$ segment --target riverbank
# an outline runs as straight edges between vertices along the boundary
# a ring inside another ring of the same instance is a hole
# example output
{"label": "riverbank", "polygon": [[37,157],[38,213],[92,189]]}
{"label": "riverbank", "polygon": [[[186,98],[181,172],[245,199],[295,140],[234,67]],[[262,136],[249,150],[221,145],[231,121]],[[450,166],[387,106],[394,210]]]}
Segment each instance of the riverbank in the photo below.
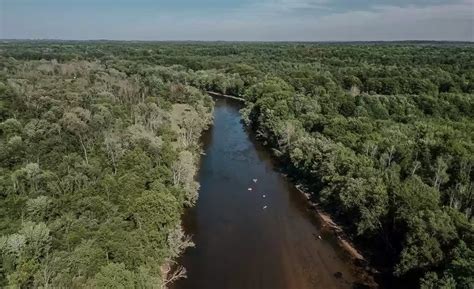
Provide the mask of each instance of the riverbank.
{"label": "riverbank", "polygon": [[347,254],[357,271],[363,278],[368,286],[371,288],[379,288],[379,284],[374,279],[374,274],[379,274],[378,270],[370,266],[368,260],[363,255],[355,246],[350,239],[345,233],[341,226],[336,223],[331,216],[321,208],[319,204],[311,200],[314,193],[308,193],[301,184],[299,184],[294,186],[306,199],[313,213],[315,218],[317,218],[320,223],[322,228],[330,231],[335,237],[337,241],[337,245]]}
{"label": "riverbank", "polygon": [[322,230],[315,219],[308,210],[307,201],[299,195],[292,183],[281,175],[269,151],[259,143],[243,124],[240,112],[242,104],[229,98],[215,98],[214,125],[204,135],[202,140],[205,151],[199,172],[200,192],[196,206],[187,210],[184,222],[186,233],[192,235],[196,247],[188,249],[179,261],[188,270],[188,278],[180,280],[171,288],[182,289],[219,289],[224,288],[285,289],[289,288],[308,289],[320,288],[333,289],[367,288],[366,282],[336,244],[335,240]]}
{"label": "riverbank", "polygon": [[[284,177],[288,178],[291,183],[296,183],[294,187],[301,195],[305,200],[312,215],[318,222],[321,228],[322,234],[331,235],[334,239],[335,243],[348,259],[351,263],[355,272],[363,282],[363,288],[380,288],[380,284],[375,279],[375,275],[381,273],[375,268],[369,265],[369,261],[364,257],[363,253],[359,251],[347,235],[342,227],[334,220],[330,214],[325,211],[318,203],[313,200],[314,196],[314,192],[309,192],[307,188],[297,180],[285,173],[281,173]],[[279,167],[283,166],[277,158],[276,160]],[[319,234],[318,238],[322,238]]]}
{"label": "riverbank", "polygon": [[[297,183],[294,186],[299,193],[303,195],[313,215],[321,225],[322,229],[328,231],[333,235],[337,245],[351,261],[355,269],[365,282],[365,284],[371,288],[377,288],[378,286],[373,277],[373,274],[378,274],[377,270],[369,266],[367,260],[359,250],[355,246],[345,232],[342,227],[335,222],[329,213],[325,212],[318,203],[311,199],[316,195],[312,192],[309,192],[302,184],[298,184],[298,180],[294,179],[290,179],[291,183]],[[243,98],[238,97],[215,92],[208,92],[208,94],[214,97],[221,97],[245,102]],[[289,177],[285,174],[282,174],[286,177]],[[282,164],[278,164],[277,166],[284,165]]]}
{"label": "riverbank", "polygon": [[[186,186],[187,192],[190,196],[190,202],[184,205],[188,208],[194,207],[198,197],[199,184],[197,178],[197,173],[201,163],[203,144],[201,141],[203,135],[212,125],[212,116],[213,108],[209,111],[203,110],[201,106],[199,111],[193,106],[186,104],[173,104],[170,116],[171,128],[179,134],[176,141],[172,144],[176,151],[180,151],[180,159],[175,165],[173,173],[179,175],[178,179],[185,178],[188,185]],[[163,279],[160,289],[166,289],[172,287],[174,282],[180,279],[187,277],[187,269],[177,261],[187,248],[195,246],[190,236],[184,233],[184,228],[181,228],[182,235],[180,238],[183,244],[175,259],[171,259],[163,264],[160,269]],[[184,219],[184,212],[181,218]]]}
{"label": "riverbank", "polygon": [[243,98],[234,96],[211,91],[206,91],[210,96],[217,97],[222,97],[231,99],[243,102],[245,102],[245,99]]}
{"label": "riverbank", "polygon": [[309,193],[304,190],[302,185],[300,184],[295,186],[298,191],[306,198],[310,206],[313,210],[315,214],[319,219],[324,227],[329,229],[336,235],[339,242],[340,247],[344,249],[350,256],[352,258],[358,262],[367,262],[364,256],[359,252],[348,238],[344,236],[344,232],[342,228],[335,222],[329,214],[325,212],[320,208],[319,204],[311,200],[313,193]]}

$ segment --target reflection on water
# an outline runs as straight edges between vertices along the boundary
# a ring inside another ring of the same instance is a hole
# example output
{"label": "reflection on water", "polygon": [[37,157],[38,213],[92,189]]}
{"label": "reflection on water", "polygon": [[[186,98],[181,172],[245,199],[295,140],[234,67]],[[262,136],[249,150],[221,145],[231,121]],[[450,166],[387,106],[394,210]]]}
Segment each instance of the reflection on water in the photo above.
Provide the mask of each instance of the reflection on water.
{"label": "reflection on water", "polygon": [[307,210],[305,201],[288,181],[276,171],[268,153],[251,136],[243,127],[239,112],[239,104],[232,100],[217,99],[214,114],[214,125],[204,137],[206,155],[202,157],[199,179],[201,185],[199,198],[196,206],[188,211],[185,217],[185,227],[188,234],[192,234],[196,247],[187,250],[180,261],[187,269],[189,278],[178,281],[173,287],[177,289],[231,289],[262,288],[266,289],[351,288],[354,278],[350,267],[333,246],[323,235],[322,241],[317,237],[321,235],[315,222]]}

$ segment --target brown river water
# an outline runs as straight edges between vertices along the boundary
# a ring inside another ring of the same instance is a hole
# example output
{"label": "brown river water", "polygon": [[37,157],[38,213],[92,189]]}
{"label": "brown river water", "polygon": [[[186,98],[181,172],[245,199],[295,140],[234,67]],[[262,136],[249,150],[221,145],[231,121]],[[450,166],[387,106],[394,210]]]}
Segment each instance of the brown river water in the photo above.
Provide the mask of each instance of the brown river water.
{"label": "brown river water", "polygon": [[188,249],[178,261],[186,267],[188,278],[177,281],[173,286],[174,289],[305,289],[359,288],[356,274],[350,262],[335,244],[334,237],[327,233],[322,233],[317,220],[309,210],[306,200],[285,177],[280,174],[267,149],[260,145],[242,123],[239,111],[242,105],[234,100],[217,98],[215,103],[214,124],[203,136],[205,153],[202,157],[198,179],[201,185],[197,205],[188,211],[183,219],[186,232],[192,235],[196,247]]}

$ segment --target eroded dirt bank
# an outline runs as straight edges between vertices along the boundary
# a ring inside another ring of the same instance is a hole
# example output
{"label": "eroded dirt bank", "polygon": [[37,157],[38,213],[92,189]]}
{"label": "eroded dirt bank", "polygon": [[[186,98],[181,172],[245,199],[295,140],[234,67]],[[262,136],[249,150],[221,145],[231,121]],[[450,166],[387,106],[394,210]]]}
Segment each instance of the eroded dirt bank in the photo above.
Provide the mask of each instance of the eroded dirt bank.
{"label": "eroded dirt bank", "polygon": [[332,232],[321,227],[321,221],[314,217],[314,211],[308,207],[308,202],[297,190],[294,185],[281,175],[275,167],[267,150],[252,138],[243,126],[239,112],[241,105],[236,101],[225,99],[217,99],[214,114],[214,126],[207,133],[204,139],[206,153],[203,157],[199,174],[199,180],[201,184],[200,195],[196,207],[190,210],[185,218],[185,227],[193,237],[196,247],[188,250],[180,261],[188,270],[188,278],[177,282],[173,288],[208,288],[231,289],[260,288],[264,289],[311,288],[353,288],[362,284],[368,284],[366,278],[360,274],[357,267],[352,265],[352,258],[342,250]]}

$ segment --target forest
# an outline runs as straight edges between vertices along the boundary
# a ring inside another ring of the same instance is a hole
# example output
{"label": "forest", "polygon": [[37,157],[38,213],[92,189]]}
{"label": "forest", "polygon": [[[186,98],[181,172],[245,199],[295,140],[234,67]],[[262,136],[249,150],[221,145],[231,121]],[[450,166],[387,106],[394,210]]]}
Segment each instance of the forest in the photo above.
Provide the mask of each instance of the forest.
{"label": "forest", "polygon": [[1,264],[0,287],[17,288],[166,288],[168,283],[185,274],[184,268],[174,266],[174,260],[184,249],[192,244],[181,228],[181,215],[184,208],[192,205],[196,201],[198,185],[194,179],[200,149],[199,135],[211,122],[212,100],[198,89],[179,82],[166,81],[160,74],[161,67],[142,67],[140,73],[119,70],[96,61],[76,60],[61,62],[54,60],[24,60],[2,57],[0,91],[1,97],[0,188],[0,229],[2,233],[0,240]]}
{"label": "forest", "polygon": [[316,202],[333,216],[378,269],[395,279],[414,280],[413,288],[473,288],[474,280],[474,46],[470,43],[395,42],[391,43],[308,43],[48,41],[1,41],[0,49],[0,286],[16,288],[164,288],[175,279],[184,275],[186,270],[173,263],[181,252],[193,244],[180,228],[180,219],[184,209],[196,202],[198,186],[194,178],[200,151],[199,135],[211,124],[212,100],[205,92],[211,91],[243,98],[246,102],[242,114],[245,122],[298,182],[303,183]]}

